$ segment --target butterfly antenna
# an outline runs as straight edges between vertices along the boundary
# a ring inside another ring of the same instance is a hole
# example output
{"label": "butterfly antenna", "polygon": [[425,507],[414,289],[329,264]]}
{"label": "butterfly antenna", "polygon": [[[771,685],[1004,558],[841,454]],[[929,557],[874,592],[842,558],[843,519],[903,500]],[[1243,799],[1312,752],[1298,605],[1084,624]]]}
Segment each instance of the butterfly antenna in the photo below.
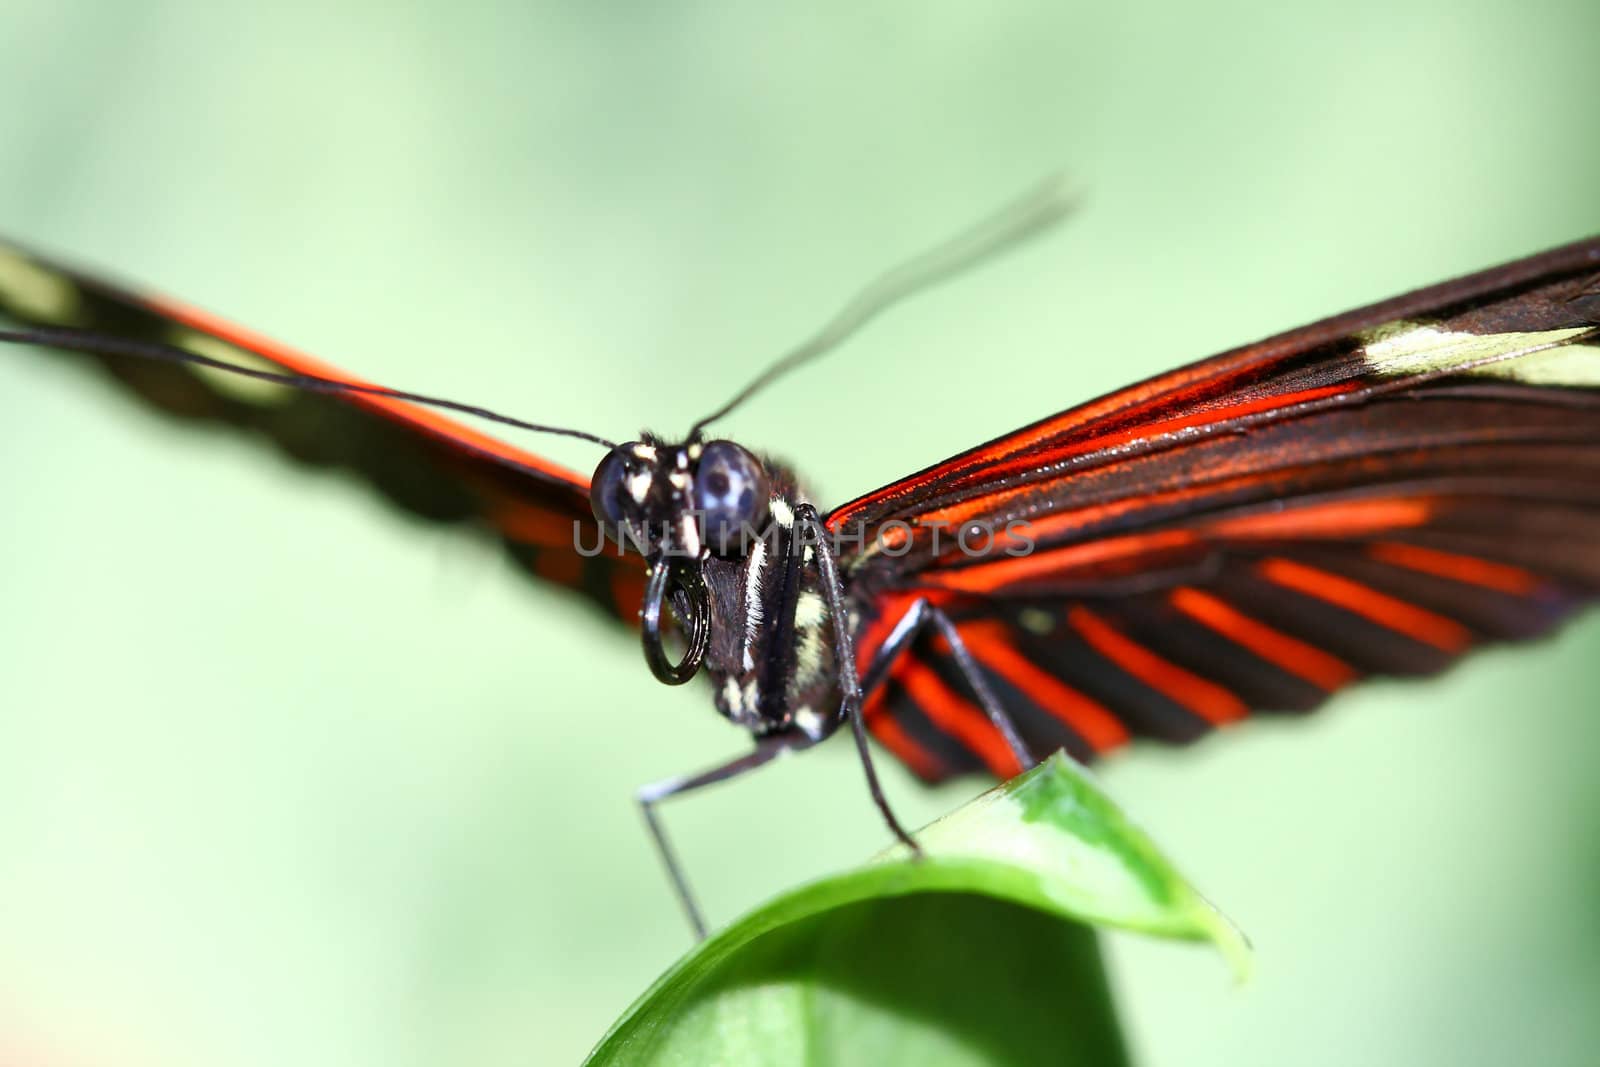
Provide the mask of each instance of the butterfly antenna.
{"label": "butterfly antenna", "polygon": [[721,418],[781,376],[833,350],[890,307],[913,294],[948,279],[1038,235],[1062,220],[1079,203],[1081,193],[1062,176],[1056,174],[969,228],[880,275],[849,300],[817,333],[775,361],[726,403],[694,424],[689,437],[696,438],[709,423]]}
{"label": "butterfly antenna", "polygon": [[167,363],[199,366],[311,392],[382,397],[455,412],[524,430],[585,440],[609,449],[617,447],[613,441],[583,431],[528,422],[480,407],[436,397],[377,386],[312,375],[275,372],[227,362],[166,344],[139,341],[87,331],[55,328],[37,328],[24,330],[0,329],[0,342],[36,345],[97,355],[127,357]]}

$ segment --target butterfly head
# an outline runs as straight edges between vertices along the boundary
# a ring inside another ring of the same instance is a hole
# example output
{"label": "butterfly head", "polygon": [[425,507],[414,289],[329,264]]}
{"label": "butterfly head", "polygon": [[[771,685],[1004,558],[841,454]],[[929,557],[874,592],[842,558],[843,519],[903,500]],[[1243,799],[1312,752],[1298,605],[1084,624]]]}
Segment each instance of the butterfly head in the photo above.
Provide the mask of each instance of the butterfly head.
{"label": "butterfly head", "polygon": [[618,532],[652,562],[667,555],[697,562],[709,554],[724,558],[742,558],[769,518],[770,478],[759,458],[741,446],[726,440],[671,445],[649,439],[616,445],[599,464],[591,480],[590,501],[595,517],[608,532]]}
{"label": "butterfly head", "polygon": [[[691,441],[675,445],[648,438],[615,446],[598,465],[591,480],[590,501],[595,517],[609,534],[615,534],[642,553],[651,566],[640,620],[646,659],[658,680],[679,685],[697,672],[707,651],[712,621],[703,571],[707,559],[741,560],[761,536],[770,518],[771,477],[762,462],[748,450],[728,440]],[[675,664],[665,652],[661,634],[663,605],[668,607],[684,630],[687,649]]]}

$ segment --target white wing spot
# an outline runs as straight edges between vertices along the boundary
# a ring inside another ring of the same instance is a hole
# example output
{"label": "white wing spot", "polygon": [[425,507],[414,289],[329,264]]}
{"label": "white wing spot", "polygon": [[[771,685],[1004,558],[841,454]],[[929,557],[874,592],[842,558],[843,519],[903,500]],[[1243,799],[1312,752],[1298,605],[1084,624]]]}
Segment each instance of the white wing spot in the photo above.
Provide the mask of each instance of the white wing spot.
{"label": "white wing spot", "polygon": [[[184,326],[174,326],[169,332],[170,344],[202,356],[250,369],[277,374],[290,373],[286,368],[254,353]],[[286,402],[296,391],[289,386],[214,368],[196,365],[192,369],[217,392],[241,401],[262,406]]]}
{"label": "white wing spot", "polygon": [[1018,624],[1024,629],[1034,634],[1042,636],[1048,635],[1055,630],[1055,618],[1047,611],[1037,608],[1024,608],[1017,616]]}
{"label": "white wing spot", "polygon": [[1362,335],[1364,360],[1371,372],[1383,376],[1401,376],[1456,370],[1462,373],[1519,381],[1536,386],[1600,387],[1600,348],[1593,344],[1570,344],[1571,340],[1592,331],[1594,327],[1582,326],[1555,330],[1482,334],[1447,331],[1435,326],[1403,320],[1381,326]]}
{"label": "white wing spot", "polygon": [[12,308],[17,315],[44,323],[67,324],[76,321],[81,301],[77,287],[68,279],[30,261],[14,251],[0,247],[0,302]]}

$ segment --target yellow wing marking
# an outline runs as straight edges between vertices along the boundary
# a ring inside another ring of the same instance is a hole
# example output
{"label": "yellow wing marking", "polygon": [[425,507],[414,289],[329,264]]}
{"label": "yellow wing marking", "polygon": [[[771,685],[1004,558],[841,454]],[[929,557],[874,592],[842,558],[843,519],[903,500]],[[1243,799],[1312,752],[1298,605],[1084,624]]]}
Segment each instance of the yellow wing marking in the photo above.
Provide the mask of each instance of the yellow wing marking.
{"label": "yellow wing marking", "polygon": [[[199,365],[191,368],[218,392],[237,400],[261,406],[273,405],[286,401],[296,391],[290,386]],[[203,356],[255,370],[281,374],[287,373],[285,368],[249,351],[184,326],[174,326],[171,332],[170,344]]]}
{"label": "yellow wing marking", "polygon": [[82,299],[77,288],[70,280],[33,262],[13,249],[0,246],[0,307],[24,320],[63,326],[73,325],[78,319]]}
{"label": "yellow wing marking", "polygon": [[1383,376],[1404,376],[1441,371],[1451,371],[1517,381],[1532,385],[1574,387],[1600,387],[1600,345],[1580,342],[1593,339],[1600,330],[1590,325],[1552,330],[1480,334],[1449,331],[1430,324],[1399,320],[1361,334],[1363,358],[1371,372]]}

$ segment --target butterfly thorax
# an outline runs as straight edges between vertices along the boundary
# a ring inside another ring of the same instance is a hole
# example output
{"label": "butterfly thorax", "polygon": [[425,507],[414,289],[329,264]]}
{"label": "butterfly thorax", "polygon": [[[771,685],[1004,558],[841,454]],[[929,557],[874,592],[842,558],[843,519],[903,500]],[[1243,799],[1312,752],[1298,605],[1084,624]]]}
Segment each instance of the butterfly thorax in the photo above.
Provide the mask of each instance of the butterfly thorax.
{"label": "butterfly thorax", "polygon": [[727,718],[759,735],[798,731],[816,740],[829,735],[839,724],[840,699],[830,616],[815,560],[815,531],[805,532],[796,520],[803,498],[788,471],[766,462],[771,481],[770,520],[760,537],[749,540],[747,551],[737,558],[707,560],[704,573],[711,603],[712,633],[705,666],[712,683],[717,709]]}

